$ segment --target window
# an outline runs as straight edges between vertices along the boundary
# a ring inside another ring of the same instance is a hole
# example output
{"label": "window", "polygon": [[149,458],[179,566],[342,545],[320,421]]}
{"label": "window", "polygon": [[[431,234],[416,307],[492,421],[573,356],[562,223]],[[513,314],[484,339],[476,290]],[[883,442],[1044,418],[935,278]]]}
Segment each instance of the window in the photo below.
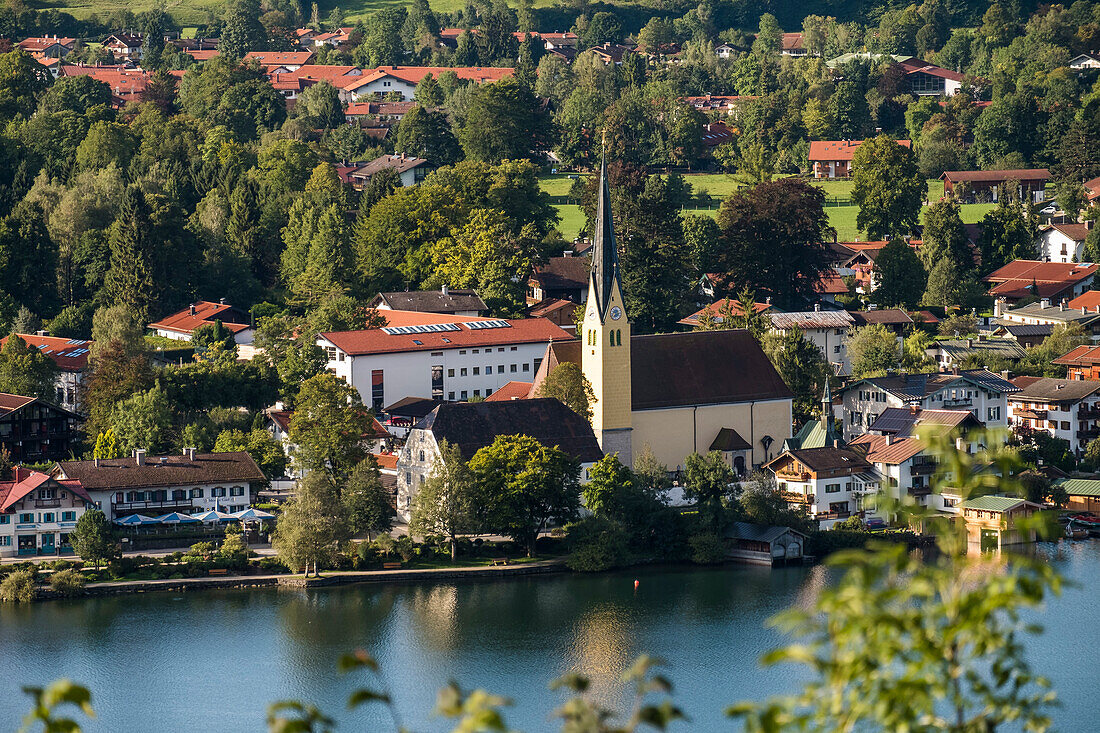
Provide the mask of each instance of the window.
{"label": "window", "polygon": [[412,479],[412,477],[411,472],[407,472],[406,471],[405,476],[406,483],[411,485]]}
{"label": "window", "polygon": [[486,389],[485,393],[487,397],[492,395],[493,391],[492,389]]}
{"label": "window", "polygon": [[10,515],[3,514],[5,515],[0,515],[0,524],[9,524],[11,519]]}
{"label": "window", "polygon": [[333,346],[325,346],[324,350],[328,361],[335,361],[337,349]]}
{"label": "window", "polygon": [[481,350],[477,349],[473,349],[472,352],[472,354],[479,354]]}
{"label": "window", "polygon": [[11,536],[0,536],[0,546],[11,546]]}
{"label": "window", "polygon": [[499,346],[497,350],[499,354],[499,352],[503,352],[504,350],[504,348]]}
{"label": "window", "polygon": [[536,373],[539,369],[543,360],[540,356],[540,358],[534,359],[533,365],[533,369]]}
{"label": "window", "polygon": [[485,374],[490,376],[493,372],[493,368],[490,364],[485,367]]}
{"label": "window", "polygon": [[841,489],[841,486],[838,482],[833,484],[825,484],[825,493],[839,493]]}
{"label": "window", "polygon": [[21,513],[19,516],[19,523],[34,523],[34,513]]}
{"label": "window", "polygon": [[47,512],[42,514],[42,523],[51,523],[55,522],[56,515],[52,512]]}
{"label": "window", "polygon": [[421,462],[425,461],[425,453],[422,449],[418,453],[418,460]]}
{"label": "window", "polygon": [[1066,421],[1062,421],[1061,424],[1061,429],[1064,430],[1069,430],[1070,428],[1070,422]]}
{"label": "window", "polygon": [[475,397],[480,397],[481,395],[481,391],[480,389],[476,389],[473,391]]}
{"label": "window", "polygon": [[342,362],[345,361],[345,354],[342,352],[338,352],[337,357],[338,357],[338,361]]}
{"label": "window", "polygon": [[245,492],[243,486],[235,486],[230,488],[230,496],[243,496]]}
{"label": "window", "polygon": [[472,372],[474,376],[478,376],[480,373],[480,368],[478,367],[472,367]]}
{"label": "window", "polygon": [[467,368],[461,368],[460,371],[460,376],[464,377],[467,376],[468,371]]}
{"label": "window", "polygon": [[449,393],[448,391],[448,400],[453,401],[455,400],[455,393],[454,391],[450,391]]}
{"label": "window", "polygon": [[841,350],[841,346],[839,345],[834,345],[833,349],[835,354],[839,354]]}
{"label": "window", "polygon": [[443,356],[443,352],[439,351],[441,352],[431,352],[431,356],[435,357],[438,356],[440,357]]}
{"label": "window", "polygon": [[987,420],[1000,420],[1000,410],[999,406],[997,407],[989,407],[987,411]]}
{"label": "window", "polygon": [[466,350],[460,350],[459,353],[460,355],[464,355],[467,353]]}
{"label": "window", "polygon": [[442,400],[444,391],[443,365],[434,365],[431,369],[431,389],[432,399]]}
{"label": "window", "polygon": [[225,497],[226,495],[226,489],[223,487],[213,487],[211,496],[216,498]]}
{"label": "window", "polygon": [[452,368],[447,370],[447,377],[452,379],[455,375],[455,370]]}
{"label": "window", "polygon": [[525,362],[522,366],[522,371],[527,373],[530,369],[530,364],[526,363]]}
{"label": "window", "polygon": [[413,343],[416,345],[423,345],[423,342],[419,340],[415,339],[414,338]]}
{"label": "window", "polygon": [[461,390],[461,400],[467,400],[468,398],[468,392],[467,390],[463,390],[462,392]]}
{"label": "window", "polygon": [[384,370],[377,369],[371,371],[371,391],[372,407],[376,410],[381,410],[384,404]]}
{"label": "window", "polygon": [[511,363],[509,372],[513,373],[517,372],[517,366],[516,364],[512,364]]}
{"label": "window", "polygon": [[510,349],[510,351],[517,351],[519,347],[515,346],[511,346]]}
{"label": "window", "polygon": [[197,498],[204,498],[204,490],[201,488],[192,488],[190,491],[190,498],[194,499]]}
{"label": "window", "polygon": [[66,522],[75,521],[75,511],[65,511],[67,512],[62,512],[61,517],[61,521]]}

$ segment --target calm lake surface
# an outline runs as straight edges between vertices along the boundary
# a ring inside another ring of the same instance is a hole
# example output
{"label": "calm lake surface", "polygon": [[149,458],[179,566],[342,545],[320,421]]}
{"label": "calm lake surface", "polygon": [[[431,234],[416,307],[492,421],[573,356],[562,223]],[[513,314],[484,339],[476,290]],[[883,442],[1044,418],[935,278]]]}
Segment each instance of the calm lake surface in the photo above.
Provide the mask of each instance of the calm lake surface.
{"label": "calm lake surface", "polygon": [[[715,570],[655,570],[596,576],[559,575],[503,581],[384,586],[362,585],[312,591],[242,590],[178,594],[160,593],[18,606],[0,605],[0,730],[14,730],[28,706],[20,684],[43,684],[62,675],[91,687],[98,718],[86,724],[85,731],[120,733],[156,731],[263,731],[266,703],[291,697],[313,702],[339,720],[344,731],[393,730],[388,715],[379,707],[348,715],[346,693],[366,678],[341,678],[334,668],[340,654],[358,647],[368,649],[381,662],[385,684],[397,699],[402,723],[417,731],[448,730],[446,722],[430,715],[437,689],[453,678],[467,688],[481,687],[517,700],[506,716],[511,727],[531,732],[557,729],[551,712],[564,697],[546,690],[551,679],[573,669],[593,676],[593,697],[606,701],[621,699],[617,676],[642,651],[665,658],[677,701],[692,718],[690,730],[737,730],[721,713],[726,704],[796,689],[802,678],[794,667],[761,668],[758,657],[785,640],[764,621],[790,604],[807,602],[827,579],[823,568],[768,569],[728,567]],[[1039,551],[1077,583],[1036,615],[1047,631],[1027,642],[1031,661],[1038,671],[1052,678],[1063,706],[1054,713],[1058,731],[1100,731],[1094,708],[1100,681],[1100,540],[1041,545]]]}

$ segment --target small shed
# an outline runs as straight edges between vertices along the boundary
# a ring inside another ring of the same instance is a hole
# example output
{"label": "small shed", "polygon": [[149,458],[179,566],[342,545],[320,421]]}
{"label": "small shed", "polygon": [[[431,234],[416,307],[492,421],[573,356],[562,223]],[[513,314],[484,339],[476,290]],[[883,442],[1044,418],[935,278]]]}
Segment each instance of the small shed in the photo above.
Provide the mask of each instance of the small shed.
{"label": "small shed", "polygon": [[1091,512],[1100,514],[1100,480],[1090,479],[1073,479],[1062,479],[1054,482],[1065,489],[1068,495],[1068,501],[1065,507],[1066,510]]}
{"label": "small shed", "polygon": [[724,534],[727,558],[753,564],[770,565],[802,562],[807,535],[791,528],[743,522],[733,522]]}

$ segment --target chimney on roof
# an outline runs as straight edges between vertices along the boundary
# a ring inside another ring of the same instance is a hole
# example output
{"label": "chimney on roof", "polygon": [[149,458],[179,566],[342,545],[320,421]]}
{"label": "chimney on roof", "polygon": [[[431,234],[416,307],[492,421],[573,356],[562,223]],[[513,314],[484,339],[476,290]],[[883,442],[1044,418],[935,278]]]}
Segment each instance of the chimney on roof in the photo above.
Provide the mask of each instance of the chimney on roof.
{"label": "chimney on roof", "polygon": [[441,293],[445,296],[449,295],[449,287],[447,284],[443,284],[441,288]]}
{"label": "chimney on roof", "polygon": [[974,342],[973,338],[967,338],[966,341],[967,348],[969,349],[973,348]]}
{"label": "chimney on roof", "polygon": [[1009,380],[1009,376],[1010,374],[1009,370],[1002,370],[1000,373],[1001,378],[1007,381]]}
{"label": "chimney on roof", "polygon": [[821,307],[820,303],[815,303],[814,307],[814,311],[816,312],[820,312],[821,311]]}
{"label": "chimney on roof", "polygon": [[140,466],[144,466],[145,464],[146,451],[143,449],[135,449],[134,453],[135,461],[135,465]]}
{"label": "chimney on roof", "polygon": [[226,303],[226,298],[223,297],[219,299],[219,303],[222,305],[225,305]]}
{"label": "chimney on roof", "polygon": [[13,470],[13,478],[15,483],[19,483],[23,478],[23,467],[20,465],[16,465]]}
{"label": "chimney on roof", "polygon": [[99,458],[95,458],[94,457],[93,462],[94,467],[98,468],[100,465],[100,460]]}
{"label": "chimney on roof", "polygon": [[1040,305],[1041,309],[1051,308],[1051,302],[1049,298],[1041,298]]}
{"label": "chimney on roof", "polygon": [[194,304],[190,304],[192,305],[189,305],[189,313],[192,317],[196,315],[196,308]]}
{"label": "chimney on roof", "polygon": [[195,458],[196,448],[192,447],[187,447],[183,449],[183,454],[188,460],[193,461]]}
{"label": "chimney on roof", "polygon": [[769,306],[772,304],[772,296],[767,296],[765,299],[765,304]]}
{"label": "chimney on roof", "polygon": [[1062,300],[1059,304],[1059,308],[1060,312],[1064,312],[1066,309],[1066,301],[1067,300],[1063,299]]}
{"label": "chimney on roof", "polygon": [[889,433],[888,432],[885,436],[885,445],[889,446],[892,445],[893,441],[893,435]]}
{"label": "chimney on roof", "polygon": [[915,404],[910,404],[909,408],[911,416],[912,415],[917,415],[919,411],[919,407]]}

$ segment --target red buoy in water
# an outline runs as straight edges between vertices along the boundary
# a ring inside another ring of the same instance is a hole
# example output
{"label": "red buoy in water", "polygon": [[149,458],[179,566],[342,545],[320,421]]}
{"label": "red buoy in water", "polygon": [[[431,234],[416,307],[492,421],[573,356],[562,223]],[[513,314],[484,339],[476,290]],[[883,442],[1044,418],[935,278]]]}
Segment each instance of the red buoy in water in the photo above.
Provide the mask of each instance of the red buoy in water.
{"label": "red buoy in water", "polygon": [[637,590],[640,584],[640,581],[636,579],[634,582],[634,586],[635,590]]}

